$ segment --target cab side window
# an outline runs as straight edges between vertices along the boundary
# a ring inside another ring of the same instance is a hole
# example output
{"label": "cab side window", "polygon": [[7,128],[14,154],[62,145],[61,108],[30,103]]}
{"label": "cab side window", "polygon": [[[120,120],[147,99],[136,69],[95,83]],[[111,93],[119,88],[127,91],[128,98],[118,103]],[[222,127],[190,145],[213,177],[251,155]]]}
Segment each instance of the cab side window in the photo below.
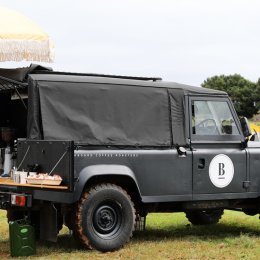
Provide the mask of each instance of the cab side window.
{"label": "cab side window", "polygon": [[192,134],[195,135],[240,135],[238,130],[231,112],[227,102],[225,101],[211,101],[193,100],[191,105],[192,111]]}

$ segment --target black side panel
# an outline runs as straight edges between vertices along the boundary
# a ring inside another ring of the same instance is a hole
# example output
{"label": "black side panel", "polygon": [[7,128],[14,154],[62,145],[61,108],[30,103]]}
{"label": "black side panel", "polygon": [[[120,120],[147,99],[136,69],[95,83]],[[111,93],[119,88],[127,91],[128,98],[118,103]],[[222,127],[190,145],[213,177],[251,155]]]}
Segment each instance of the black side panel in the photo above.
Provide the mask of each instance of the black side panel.
{"label": "black side panel", "polygon": [[[53,170],[53,174],[57,174],[61,176],[63,180],[62,185],[70,186],[69,187],[70,192],[73,190],[74,168],[73,162],[74,156],[74,145],[72,141],[58,141],[26,140],[18,140],[18,158],[17,165],[19,168],[18,170],[28,170],[28,165],[32,165],[36,164],[40,165],[40,172],[49,173]],[[56,163],[58,165],[55,167]]]}

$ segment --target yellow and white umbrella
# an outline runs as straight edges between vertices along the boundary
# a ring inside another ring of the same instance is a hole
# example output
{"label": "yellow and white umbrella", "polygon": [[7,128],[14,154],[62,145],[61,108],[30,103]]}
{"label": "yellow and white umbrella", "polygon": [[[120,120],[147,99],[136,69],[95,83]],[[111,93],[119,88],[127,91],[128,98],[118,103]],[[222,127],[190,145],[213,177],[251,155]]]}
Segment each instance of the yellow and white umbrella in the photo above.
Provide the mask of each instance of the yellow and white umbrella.
{"label": "yellow and white umbrella", "polygon": [[20,61],[24,60],[28,61],[32,61],[53,62],[53,44],[49,38],[48,34],[46,33],[33,22],[29,19],[23,15],[16,11],[8,9],[9,8],[0,7],[0,61]]}

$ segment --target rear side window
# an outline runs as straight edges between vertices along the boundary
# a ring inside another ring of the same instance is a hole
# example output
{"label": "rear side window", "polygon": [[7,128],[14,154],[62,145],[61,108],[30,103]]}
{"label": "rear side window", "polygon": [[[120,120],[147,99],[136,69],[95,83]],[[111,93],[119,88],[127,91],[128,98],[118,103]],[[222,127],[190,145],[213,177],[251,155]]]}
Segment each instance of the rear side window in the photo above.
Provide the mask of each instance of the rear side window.
{"label": "rear side window", "polygon": [[224,136],[239,135],[239,132],[229,106],[226,101],[213,101],[197,100],[193,100],[191,104],[192,114],[192,135],[203,136],[213,135],[216,136]]}

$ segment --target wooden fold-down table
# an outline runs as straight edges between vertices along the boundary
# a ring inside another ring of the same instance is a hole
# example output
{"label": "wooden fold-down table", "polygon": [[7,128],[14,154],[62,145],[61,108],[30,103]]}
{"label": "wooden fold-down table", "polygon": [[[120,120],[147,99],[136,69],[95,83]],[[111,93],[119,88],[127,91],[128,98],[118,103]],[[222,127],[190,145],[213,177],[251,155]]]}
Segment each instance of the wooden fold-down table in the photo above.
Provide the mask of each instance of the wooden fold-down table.
{"label": "wooden fold-down table", "polygon": [[9,178],[0,178],[0,186],[4,186],[2,185],[9,186],[14,186],[29,187],[33,187],[43,189],[54,189],[67,190],[68,188],[68,186],[63,186],[59,185],[59,186],[50,185],[46,185],[40,184],[41,185],[31,184],[23,184],[17,183],[12,180]]}

